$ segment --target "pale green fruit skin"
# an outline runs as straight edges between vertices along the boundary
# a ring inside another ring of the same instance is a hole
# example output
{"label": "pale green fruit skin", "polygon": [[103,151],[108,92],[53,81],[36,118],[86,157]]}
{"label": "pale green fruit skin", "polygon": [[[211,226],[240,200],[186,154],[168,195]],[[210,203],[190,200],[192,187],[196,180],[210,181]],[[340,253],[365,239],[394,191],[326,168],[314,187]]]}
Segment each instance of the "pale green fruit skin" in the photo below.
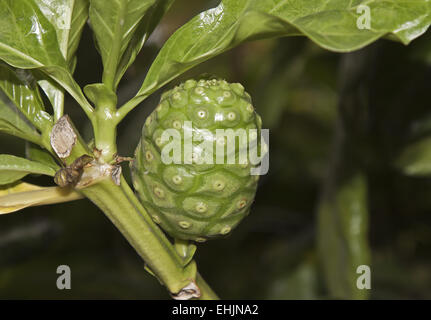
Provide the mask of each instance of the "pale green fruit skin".
{"label": "pale green fruit skin", "polygon": [[162,130],[171,128],[180,129],[185,121],[193,121],[193,131],[204,128],[215,134],[215,129],[247,129],[258,129],[260,136],[261,120],[252,107],[251,99],[240,84],[230,84],[223,80],[189,80],[184,83],[164,93],[157,108],[147,119],[142,131],[142,137],[135,153],[135,158],[131,165],[134,186],[144,206],[155,222],[174,238],[203,242],[209,238],[228,235],[249,212],[255,195],[259,176],[250,174],[250,164],[164,164],[161,160],[161,146],[160,137]]}

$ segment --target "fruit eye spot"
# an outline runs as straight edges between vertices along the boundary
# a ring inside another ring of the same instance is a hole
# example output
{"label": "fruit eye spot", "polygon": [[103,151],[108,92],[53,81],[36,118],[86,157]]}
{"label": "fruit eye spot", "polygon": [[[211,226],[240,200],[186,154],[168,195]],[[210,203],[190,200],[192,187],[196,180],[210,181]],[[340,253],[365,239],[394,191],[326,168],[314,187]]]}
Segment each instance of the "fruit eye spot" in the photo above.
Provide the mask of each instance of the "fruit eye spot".
{"label": "fruit eye spot", "polygon": [[177,185],[181,184],[182,183],[182,179],[181,176],[177,175],[175,175],[172,179],[173,183]]}
{"label": "fruit eye spot", "polygon": [[202,119],[203,119],[205,118],[207,113],[205,113],[207,112],[203,110],[199,110],[197,113],[198,117]]}
{"label": "fruit eye spot", "polygon": [[251,113],[252,111],[253,113],[254,109],[252,105],[250,103],[246,108],[247,111]]}
{"label": "fruit eye spot", "polygon": [[236,114],[233,112],[229,112],[227,116],[228,120],[232,121],[236,119]]}
{"label": "fruit eye spot", "polygon": [[201,202],[197,204],[195,208],[197,212],[202,213],[206,212],[208,208],[208,207],[205,203]]}
{"label": "fruit eye spot", "polygon": [[244,208],[246,206],[247,202],[247,200],[245,199],[240,200],[237,204],[237,207],[240,209]]}
{"label": "fruit eye spot", "polygon": [[226,184],[222,181],[216,181],[214,184],[214,189],[218,191],[220,191],[224,189],[225,185]]}
{"label": "fruit eye spot", "polygon": [[231,92],[227,91],[225,91],[224,90],[223,95],[225,98],[230,98],[232,96]]}
{"label": "fruit eye spot", "polygon": [[181,94],[178,92],[174,94],[173,97],[174,100],[180,100],[181,98]]}
{"label": "fruit eye spot", "polygon": [[181,129],[182,126],[180,121],[176,120],[175,119],[172,123],[172,126],[176,129]]}
{"label": "fruit eye spot", "polygon": [[178,223],[181,228],[186,229],[191,227],[191,223],[186,221],[181,221]]}
{"label": "fruit eye spot", "polygon": [[164,192],[161,188],[157,187],[156,186],[153,190],[154,194],[159,198],[163,198],[165,197],[165,193]]}
{"label": "fruit eye spot", "polygon": [[148,161],[152,161],[154,157],[153,156],[151,152],[150,151],[146,151],[145,156],[147,160]]}
{"label": "fruit eye spot", "polygon": [[231,230],[231,227],[227,226],[225,226],[225,227],[221,229],[220,233],[224,235],[228,234]]}

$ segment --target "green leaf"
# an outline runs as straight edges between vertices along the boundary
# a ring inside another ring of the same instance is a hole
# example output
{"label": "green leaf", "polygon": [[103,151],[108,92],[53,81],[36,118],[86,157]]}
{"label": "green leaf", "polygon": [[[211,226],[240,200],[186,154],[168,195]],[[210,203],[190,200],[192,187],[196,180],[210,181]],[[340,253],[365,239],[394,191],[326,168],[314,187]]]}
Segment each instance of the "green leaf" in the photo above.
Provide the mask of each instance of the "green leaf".
{"label": "green leaf", "polygon": [[71,64],[77,50],[83,29],[84,26],[88,18],[88,10],[89,4],[87,0],[35,0],[35,2],[45,16],[55,28],[59,47],[66,61]]}
{"label": "green leaf", "polygon": [[68,69],[68,64],[61,51],[57,40],[57,31],[40,10],[34,0],[19,1],[11,0],[3,0],[0,4],[0,59],[17,68],[28,69],[33,69],[38,68],[50,76],[71,94],[80,104],[89,116],[92,112],[92,108],[84,96]]}
{"label": "green leaf", "polygon": [[7,97],[3,96],[4,94],[0,91],[0,131],[32,142],[40,144],[41,142],[41,137],[31,124],[26,121],[16,107],[12,105],[10,101]]}
{"label": "green leaf", "polygon": [[141,22],[134,33],[127,48],[123,54],[119,63],[118,70],[116,76],[115,83],[116,87],[126,71],[134,61],[136,57],[149,37],[152,33],[162,18],[169,9],[175,0],[159,0],[148,10]]}
{"label": "green leaf", "polygon": [[64,110],[64,89],[56,82],[48,76],[42,72],[38,70],[34,70],[33,72],[38,80],[38,84],[43,91],[50,102],[53,108],[54,112],[54,120],[58,120],[63,114]]}
{"label": "green leaf", "polygon": [[[136,30],[139,28],[144,17],[147,12],[155,2],[155,0],[114,0],[110,1],[108,6],[105,0],[90,0],[90,13],[89,11],[91,25],[94,31],[99,51],[102,57],[104,68],[103,81],[111,90],[115,90],[115,84],[119,82],[117,73],[119,64],[122,58],[123,53],[127,50]],[[134,39],[135,47],[141,45],[142,41]],[[132,48],[132,53],[127,54],[131,57],[137,53]],[[124,64],[120,71],[123,72]],[[141,31],[141,37],[144,36]]]}
{"label": "green leaf", "polygon": [[346,179],[337,182],[335,186],[327,191],[319,207],[318,214],[318,243],[320,255],[322,260],[327,284],[331,293],[335,298],[348,299],[359,299],[366,298],[368,294],[367,290],[360,290],[357,286],[357,279],[360,275],[356,273],[359,265],[369,265],[370,255],[367,238],[368,224],[367,193],[367,183],[365,175],[359,172]]}
{"label": "green leaf", "polygon": [[10,67],[4,64],[0,64],[0,87],[9,98],[15,105],[34,126],[42,132],[49,130],[52,126],[52,118],[45,110],[38,88],[36,81],[31,73],[31,72],[22,69],[14,70]]}
{"label": "green leaf", "polygon": [[43,149],[37,145],[27,142],[26,145],[26,158],[32,161],[38,162],[48,166],[52,168],[56,171],[60,169],[59,165],[56,162],[52,156],[47,150]]}
{"label": "green leaf", "polygon": [[431,137],[426,137],[412,144],[405,148],[399,157],[396,161],[395,166],[399,168],[403,173],[410,176],[427,177],[431,176]]}
{"label": "green leaf", "polygon": [[30,0],[26,1],[2,0],[0,7],[0,55],[1,59],[14,66],[22,68],[33,68],[47,66],[56,66],[65,67],[66,63],[59,48],[56,36],[56,31],[46,18],[40,11],[34,1]]}
{"label": "green leaf", "polygon": [[32,161],[22,158],[11,155],[0,155],[0,185],[12,183],[16,181],[29,174],[41,174],[45,175],[54,176],[56,171],[50,167],[40,163]]}
{"label": "green leaf", "polygon": [[[138,96],[146,96],[192,67],[246,41],[271,37],[305,35],[320,46],[333,51],[346,52],[359,49],[388,34],[406,44],[425,32],[431,23],[431,1],[367,0],[346,1],[334,0],[291,0],[223,0],[220,5],[199,14],[173,34],[161,50],[150,69]],[[365,4],[370,7],[371,29],[359,29],[356,24],[361,15],[356,12],[360,4]]]}
{"label": "green leaf", "polygon": [[[76,62],[76,53],[84,26],[88,18],[88,8],[89,4],[87,0],[34,0],[42,12],[54,27],[56,31],[57,39],[59,46],[61,52],[68,65],[70,71],[73,72]],[[53,107],[56,121],[63,115],[64,101],[64,89],[48,77],[41,73],[38,74],[39,84],[49,99]]]}

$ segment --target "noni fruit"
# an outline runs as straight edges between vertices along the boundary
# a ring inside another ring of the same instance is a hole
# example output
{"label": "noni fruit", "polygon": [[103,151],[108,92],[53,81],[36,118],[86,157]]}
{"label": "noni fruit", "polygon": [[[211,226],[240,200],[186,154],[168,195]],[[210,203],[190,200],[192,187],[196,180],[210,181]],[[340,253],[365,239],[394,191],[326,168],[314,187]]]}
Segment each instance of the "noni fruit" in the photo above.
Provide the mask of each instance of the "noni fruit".
{"label": "noni fruit", "polygon": [[134,186],[144,206],[155,222],[174,238],[203,242],[209,238],[229,234],[249,212],[255,195],[259,175],[251,173],[259,164],[251,160],[252,143],[254,139],[254,151],[258,158],[263,155],[261,151],[261,119],[254,109],[249,95],[241,84],[215,80],[190,80],[162,94],[160,103],[151,115],[147,118],[142,131],[142,136],[131,165]]}

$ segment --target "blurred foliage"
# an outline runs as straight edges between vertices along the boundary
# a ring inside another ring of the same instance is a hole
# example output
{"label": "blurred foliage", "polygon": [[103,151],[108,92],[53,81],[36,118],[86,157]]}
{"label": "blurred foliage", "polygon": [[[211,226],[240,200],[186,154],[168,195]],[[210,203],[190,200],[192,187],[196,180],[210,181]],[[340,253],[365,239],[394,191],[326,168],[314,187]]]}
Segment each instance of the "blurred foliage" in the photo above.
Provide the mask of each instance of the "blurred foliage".
{"label": "blurred foliage", "polygon": [[[372,288],[368,293],[372,299],[394,298],[398,299],[431,298],[431,182],[428,177],[407,177],[396,165],[408,146],[428,138],[431,132],[430,90],[431,76],[431,32],[407,46],[383,40],[352,54],[335,54],[319,48],[306,39],[295,38],[250,42],[192,69],[176,82],[205,73],[213,74],[231,81],[240,81],[251,94],[265,128],[270,128],[270,172],[262,178],[251,214],[229,238],[199,245],[197,255],[199,270],[222,298],[269,299],[362,298],[341,290],[341,294],[332,286],[321,255],[317,250],[323,243],[319,241],[322,230],[317,218],[318,206],[324,197],[329,179],[341,182],[351,172],[360,171],[360,193],[345,191],[337,203],[339,216],[344,219],[352,196],[367,202],[369,230],[363,230],[361,241],[368,239],[371,252]],[[0,298],[168,299],[167,293],[144,269],[144,263],[100,210],[85,199],[67,204],[30,208],[18,213],[0,216]],[[151,62],[163,43],[173,31],[202,9],[202,2],[193,0],[186,6],[175,4],[120,84],[119,104],[131,97],[139,88]],[[142,104],[121,124],[118,138],[120,155],[131,156],[140,136],[140,131],[146,117],[158,103],[159,91]],[[81,86],[98,81],[102,70],[101,60],[94,48],[91,32],[87,25],[78,52],[78,63],[75,74]],[[92,139],[90,128],[81,109],[68,98],[65,109],[88,140]],[[17,138],[0,135],[0,152],[21,156],[25,155],[25,143]],[[59,291],[56,287],[56,267],[63,264],[70,265],[72,272],[72,290]],[[345,135],[343,156],[335,156],[336,132],[341,121]],[[326,249],[329,257],[340,258],[338,246],[349,244],[336,235]],[[29,177],[26,181],[50,186],[53,182],[47,177]],[[354,264],[369,260],[365,251],[365,258],[348,262],[347,258],[340,261]],[[330,176],[335,159],[343,164]],[[329,221],[328,232],[337,227]],[[214,6],[214,1],[206,1],[206,7]],[[346,76],[354,77],[354,81],[346,80]]]}

